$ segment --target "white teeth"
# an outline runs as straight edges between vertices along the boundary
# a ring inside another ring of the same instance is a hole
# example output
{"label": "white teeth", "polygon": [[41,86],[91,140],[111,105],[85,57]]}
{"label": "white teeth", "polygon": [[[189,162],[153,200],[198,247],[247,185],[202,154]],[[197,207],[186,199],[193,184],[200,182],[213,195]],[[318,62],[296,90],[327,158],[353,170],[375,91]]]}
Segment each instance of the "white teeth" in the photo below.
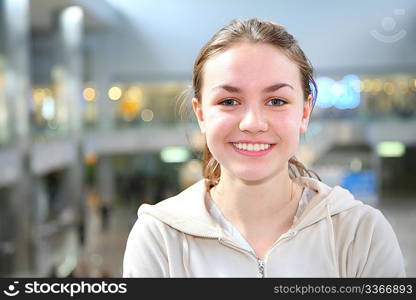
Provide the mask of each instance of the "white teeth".
{"label": "white teeth", "polygon": [[260,151],[268,149],[271,145],[269,144],[255,144],[237,143],[233,143],[235,144],[233,145],[239,149],[248,151],[252,151],[257,152],[255,151]]}

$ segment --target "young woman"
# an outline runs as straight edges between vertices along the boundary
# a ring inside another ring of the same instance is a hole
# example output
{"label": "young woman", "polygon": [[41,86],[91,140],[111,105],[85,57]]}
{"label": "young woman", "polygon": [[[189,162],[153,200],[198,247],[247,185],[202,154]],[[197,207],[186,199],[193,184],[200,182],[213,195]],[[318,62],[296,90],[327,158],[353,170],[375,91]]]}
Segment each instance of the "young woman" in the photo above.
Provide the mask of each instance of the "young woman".
{"label": "young woman", "polygon": [[124,256],[123,277],[401,277],[405,276],[403,258],[394,232],[380,211],[358,201],[346,190],[338,186],[332,188],[321,182],[294,157],[299,143],[299,136],[306,132],[315,99],[316,87],[313,77],[313,68],[293,37],[280,25],[270,22],[252,19],[244,21],[234,20],[215,34],[201,50],[194,64],[192,105],[201,130],[206,139],[204,158],[204,178],[176,196],[152,205],[143,204],[138,210],[138,219],[129,236]]}

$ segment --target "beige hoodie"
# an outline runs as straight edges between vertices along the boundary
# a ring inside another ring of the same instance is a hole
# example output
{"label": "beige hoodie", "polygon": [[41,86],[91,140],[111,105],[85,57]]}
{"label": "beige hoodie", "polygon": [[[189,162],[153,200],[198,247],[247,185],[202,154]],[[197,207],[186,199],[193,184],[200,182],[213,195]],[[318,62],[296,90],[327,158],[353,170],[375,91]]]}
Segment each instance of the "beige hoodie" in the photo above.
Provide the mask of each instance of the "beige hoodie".
{"label": "beige hoodie", "polygon": [[138,211],[138,218],[128,237],[123,264],[123,277],[257,277],[260,273],[265,277],[405,277],[403,258],[397,239],[390,225],[380,211],[358,201],[346,190],[338,186],[332,188],[314,179],[302,177],[295,179],[298,183],[313,190],[317,193],[309,202],[302,214],[287,232],[279,237],[267,253],[263,261],[258,260],[254,254],[240,246],[218,223],[210,214],[207,207],[207,194],[204,180],[199,181],[179,194],[154,205],[142,204]]}

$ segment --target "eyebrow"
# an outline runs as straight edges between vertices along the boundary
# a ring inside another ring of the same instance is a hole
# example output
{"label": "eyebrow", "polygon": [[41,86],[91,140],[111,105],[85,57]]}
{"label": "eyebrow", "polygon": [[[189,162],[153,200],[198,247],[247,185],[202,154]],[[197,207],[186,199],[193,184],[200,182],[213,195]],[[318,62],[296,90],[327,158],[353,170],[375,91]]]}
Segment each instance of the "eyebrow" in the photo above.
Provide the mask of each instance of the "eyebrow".
{"label": "eyebrow", "polygon": [[[290,84],[284,83],[277,83],[263,89],[263,92],[273,92],[278,90],[284,87],[288,87],[294,90],[294,89]],[[232,93],[233,92],[241,92],[241,89],[237,87],[226,84],[224,85],[219,85],[213,88],[213,90],[222,89]]]}

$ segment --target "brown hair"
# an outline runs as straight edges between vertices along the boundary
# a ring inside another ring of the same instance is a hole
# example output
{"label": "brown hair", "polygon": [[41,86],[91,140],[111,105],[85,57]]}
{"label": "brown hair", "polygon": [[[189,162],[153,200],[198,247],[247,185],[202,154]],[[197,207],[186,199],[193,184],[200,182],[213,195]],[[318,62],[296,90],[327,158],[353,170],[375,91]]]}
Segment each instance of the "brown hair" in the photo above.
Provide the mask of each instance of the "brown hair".
{"label": "brown hair", "polygon": [[[317,87],[313,77],[314,73],[313,67],[301,49],[293,36],[281,25],[268,21],[257,20],[256,18],[242,21],[237,19],[232,21],[216,33],[201,49],[194,63],[192,87],[185,100],[189,101],[190,96],[194,97],[201,102],[201,91],[203,83],[203,68],[208,59],[218,53],[223,52],[239,42],[265,43],[273,45],[277,47],[299,66],[304,97],[305,102],[310,94],[313,97],[312,105],[315,105],[317,91]],[[203,176],[207,181],[208,187],[216,185],[220,177],[220,171],[219,164],[212,155],[206,144],[203,151]],[[289,161],[289,174],[291,178],[307,175],[312,178],[312,174],[320,180],[320,177],[313,171],[308,169],[293,156]]]}

